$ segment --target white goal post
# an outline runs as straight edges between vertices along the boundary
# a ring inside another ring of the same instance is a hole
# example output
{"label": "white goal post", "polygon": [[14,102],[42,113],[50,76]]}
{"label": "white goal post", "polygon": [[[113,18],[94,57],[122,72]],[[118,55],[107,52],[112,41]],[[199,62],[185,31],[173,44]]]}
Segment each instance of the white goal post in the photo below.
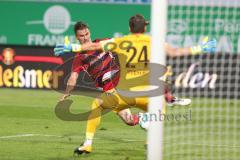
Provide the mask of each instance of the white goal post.
{"label": "white goal post", "polygon": [[[151,12],[151,34],[152,38],[151,45],[151,53],[150,62],[153,63],[157,63],[163,65],[165,65],[166,57],[164,49],[165,38],[166,34],[167,20],[167,0],[154,0],[152,1]],[[163,146],[163,122],[159,121],[150,121],[150,124],[148,132],[148,150],[147,154],[148,156],[148,160],[162,160]],[[156,97],[151,97],[149,103],[149,110],[150,115],[152,114],[159,115],[159,111],[162,111],[164,104],[163,97],[164,96],[160,95]],[[151,76],[150,81],[154,81],[151,79],[155,76]]]}

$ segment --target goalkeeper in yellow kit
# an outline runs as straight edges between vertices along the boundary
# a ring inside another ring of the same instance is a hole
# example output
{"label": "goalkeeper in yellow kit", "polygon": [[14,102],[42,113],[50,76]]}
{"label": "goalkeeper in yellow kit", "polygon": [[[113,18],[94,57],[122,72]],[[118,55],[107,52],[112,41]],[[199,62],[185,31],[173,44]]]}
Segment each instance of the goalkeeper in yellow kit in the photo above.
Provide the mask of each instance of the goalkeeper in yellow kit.
{"label": "goalkeeper in yellow kit", "polygon": [[[135,115],[132,115],[129,109],[128,110],[129,106],[133,106],[141,109],[147,111],[148,100],[148,96],[140,96],[126,95],[124,91],[129,91],[129,93],[138,93],[143,92],[148,89],[149,85],[149,69],[150,49],[150,45],[151,37],[144,34],[146,30],[147,22],[142,15],[138,14],[131,17],[129,21],[129,26],[131,34],[120,38],[117,38],[99,42],[100,43],[90,43],[82,45],[66,43],[61,45],[57,45],[55,49],[54,48],[55,55],[59,55],[63,54],[67,52],[76,52],[92,50],[100,50],[111,51],[117,54],[120,65],[120,71],[121,73],[119,82],[116,89],[112,90],[107,93],[103,93],[101,97],[94,100],[92,107],[93,112],[90,115],[87,124],[86,139],[83,145],[82,145],[75,150],[75,153],[79,154],[84,153],[88,153],[92,151],[92,140],[97,127],[100,121],[102,109],[111,109],[119,115],[126,123],[130,125],[134,125],[138,123],[139,117]],[[165,50],[168,56],[172,57],[198,54],[204,52],[213,52],[216,46],[216,40],[205,40],[202,45],[192,47],[188,48],[174,48],[170,45],[166,43],[165,46]]]}

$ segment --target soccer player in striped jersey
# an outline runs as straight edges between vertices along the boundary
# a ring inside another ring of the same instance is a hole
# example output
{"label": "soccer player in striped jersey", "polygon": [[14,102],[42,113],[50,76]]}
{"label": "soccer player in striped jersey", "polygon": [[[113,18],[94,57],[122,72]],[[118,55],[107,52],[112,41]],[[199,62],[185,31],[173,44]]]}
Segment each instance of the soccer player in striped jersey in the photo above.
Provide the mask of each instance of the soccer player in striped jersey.
{"label": "soccer player in striped jersey", "polygon": [[[106,52],[101,50],[98,50],[94,51],[84,51],[80,53],[80,52],[75,55],[72,65],[72,69],[71,74],[68,80],[67,85],[65,92],[60,99],[60,101],[62,101],[71,95],[70,94],[70,93],[74,88],[77,82],[78,77],[81,71],[82,72],[86,72],[92,79],[95,83],[96,88],[98,88],[101,90],[106,91],[113,88],[117,84],[119,76],[119,67],[115,61],[113,56],[111,52]],[[107,39],[97,39],[93,41],[91,39],[91,33],[87,24],[83,22],[77,22],[74,27],[74,31],[77,39],[82,45],[88,43],[97,43],[101,41]],[[104,75],[110,75],[113,77],[112,81],[105,82],[106,78],[104,78]]]}

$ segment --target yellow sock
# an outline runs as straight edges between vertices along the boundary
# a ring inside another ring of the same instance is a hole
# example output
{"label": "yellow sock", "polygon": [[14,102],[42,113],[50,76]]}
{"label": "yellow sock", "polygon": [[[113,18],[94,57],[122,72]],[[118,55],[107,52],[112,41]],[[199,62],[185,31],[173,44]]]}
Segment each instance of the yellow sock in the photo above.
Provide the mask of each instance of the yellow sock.
{"label": "yellow sock", "polygon": [[100,105],[98,100],[96,98],[92,104],[92,110],[88,118],[86,132],[86,139],[93,139],[94,135],[96,131],[96,129],[100,123],[101,119],[101,115],[102,109]]}
{"label": "yellow sock", "polygon": [[166,114],[167,110],[166,104],[167,103],[163,102],[164,105],[163,106],[162,113],[165,114]]}

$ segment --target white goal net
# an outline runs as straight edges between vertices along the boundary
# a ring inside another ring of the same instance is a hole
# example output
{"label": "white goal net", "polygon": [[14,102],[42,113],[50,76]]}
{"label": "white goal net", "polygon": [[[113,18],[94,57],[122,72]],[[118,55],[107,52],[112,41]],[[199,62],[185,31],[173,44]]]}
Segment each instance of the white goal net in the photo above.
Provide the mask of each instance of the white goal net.
{"label": "white goal net", "polygon": [[177,47],[187,47],[199,44],[205,35],[217,39],[217,48],[216,53],[211,54],[207,53],[199,55],[174,58],[167,58],[167,65],[170,70],[168,79],[172,84],[172,88],[175,94],[179,97],[188,97],[192,99],[192,104],[188,107],[168,107],[164,123],[163,148],[163,159],[168,160],[240,160],[240,100],[240,5],[240,0],[168,0],[168,21],[167,42]]}

